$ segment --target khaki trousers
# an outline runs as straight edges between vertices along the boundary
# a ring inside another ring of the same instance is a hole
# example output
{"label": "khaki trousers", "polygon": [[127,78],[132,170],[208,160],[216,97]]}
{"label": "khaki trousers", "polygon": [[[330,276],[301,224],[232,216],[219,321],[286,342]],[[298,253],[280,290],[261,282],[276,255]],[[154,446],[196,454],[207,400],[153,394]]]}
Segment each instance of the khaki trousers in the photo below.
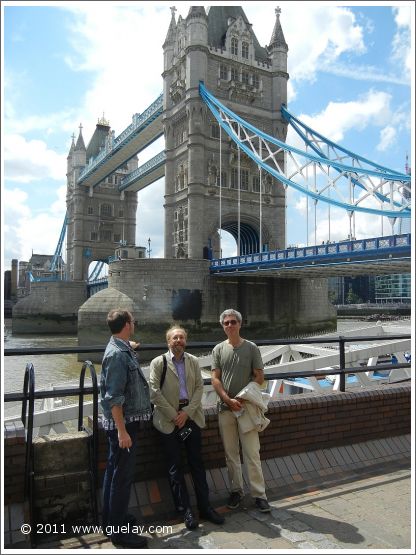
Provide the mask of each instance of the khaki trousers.
{"label": "khaki trousers", "polygon": [[246,466],[250,487],[251,496],[266,499],[264,479],[261,466],[260,457],[260,444],[258,432],[255,430],[244,433],[241,432],[238,425],[238,419],[233,415],[231,410],[226,410],[218,413],[219,428],[224,448],[229,478],[231,492],[237,492],[244,493],[242,470],[240,456],[239,439],[241,443],[244,463]]}

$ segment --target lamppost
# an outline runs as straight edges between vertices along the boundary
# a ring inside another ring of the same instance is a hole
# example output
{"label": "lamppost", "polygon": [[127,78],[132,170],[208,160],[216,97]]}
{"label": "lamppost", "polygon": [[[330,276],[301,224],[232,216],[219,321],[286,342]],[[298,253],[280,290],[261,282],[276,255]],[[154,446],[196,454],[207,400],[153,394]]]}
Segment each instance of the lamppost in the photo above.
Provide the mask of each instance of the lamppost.
{"label": "lamppost", "polygon": [[150,246],[151,244],[151,240],[149,236],[148,241],[148,250],[147,248],[148,253],[148,257],[150,258],[151,250]]}

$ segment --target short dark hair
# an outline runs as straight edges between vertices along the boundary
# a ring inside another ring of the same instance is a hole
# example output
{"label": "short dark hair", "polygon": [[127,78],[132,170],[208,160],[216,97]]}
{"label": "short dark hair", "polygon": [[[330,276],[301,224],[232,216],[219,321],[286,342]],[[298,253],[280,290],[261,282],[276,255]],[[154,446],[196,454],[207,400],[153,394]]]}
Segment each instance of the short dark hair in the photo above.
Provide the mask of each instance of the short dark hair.
{"label": "short dark hair", "polygon": [[127,310],[118,308],[110,311],[107,316],[107,323],[109,327],[112,334],[120,333],[126,324],[134,321],[133,317],[131,313]]}

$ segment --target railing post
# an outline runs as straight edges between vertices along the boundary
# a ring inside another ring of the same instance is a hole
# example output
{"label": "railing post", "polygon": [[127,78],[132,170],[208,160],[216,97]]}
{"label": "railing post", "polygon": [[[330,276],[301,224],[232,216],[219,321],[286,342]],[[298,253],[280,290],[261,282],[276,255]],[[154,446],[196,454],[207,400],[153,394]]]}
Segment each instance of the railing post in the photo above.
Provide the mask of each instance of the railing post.
{"label": "railing post", "polygon": [[339,352],[340,368],[341,372],[340,377],[340,391],[345,392],[346,381],[345,374],[345,339],[343,336],[339,336]]}

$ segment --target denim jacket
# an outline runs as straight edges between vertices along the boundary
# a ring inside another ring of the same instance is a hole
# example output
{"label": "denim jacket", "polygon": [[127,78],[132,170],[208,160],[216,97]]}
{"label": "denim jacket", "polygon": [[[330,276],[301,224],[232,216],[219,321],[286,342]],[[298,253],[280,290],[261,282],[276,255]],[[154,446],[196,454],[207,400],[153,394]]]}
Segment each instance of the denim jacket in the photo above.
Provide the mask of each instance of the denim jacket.
{"label": "denim jacket", "polygon": [[116,405],[121,405],[123,408],[123,413],[125,417],[133,417],[150,412],[150,397],[149,386],[142,372],[138,361],[134,355],[132,350],[122,341],[112,336],[106,348],[102,363],[102,369],[100,379],[100,400],[105,419],[112,419],[111,408]]}

